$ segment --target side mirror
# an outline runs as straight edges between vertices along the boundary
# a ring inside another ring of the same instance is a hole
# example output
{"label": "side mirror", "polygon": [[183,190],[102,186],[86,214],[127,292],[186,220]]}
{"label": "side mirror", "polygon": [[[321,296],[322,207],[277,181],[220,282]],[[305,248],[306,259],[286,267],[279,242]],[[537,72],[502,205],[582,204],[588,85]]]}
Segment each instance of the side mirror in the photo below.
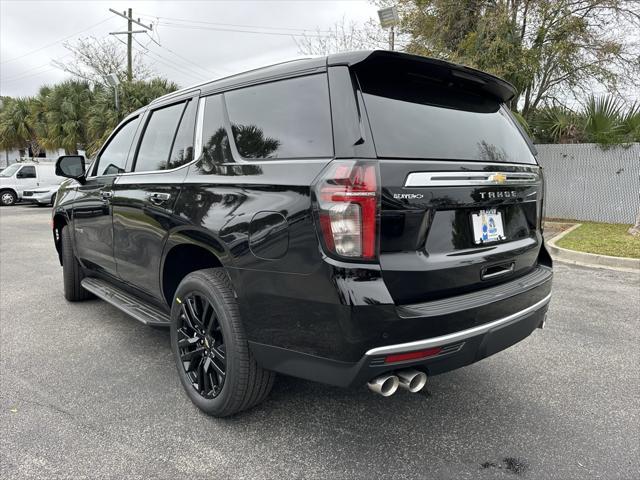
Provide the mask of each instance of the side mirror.
{"label": "side mirror", "polygon": [[78,155],[71,155],[67,156],[63,156],[59,157],[56,163],[55,171],[56,175],[77,180],[83,183],[85,172],[85,161],[84,156]]}

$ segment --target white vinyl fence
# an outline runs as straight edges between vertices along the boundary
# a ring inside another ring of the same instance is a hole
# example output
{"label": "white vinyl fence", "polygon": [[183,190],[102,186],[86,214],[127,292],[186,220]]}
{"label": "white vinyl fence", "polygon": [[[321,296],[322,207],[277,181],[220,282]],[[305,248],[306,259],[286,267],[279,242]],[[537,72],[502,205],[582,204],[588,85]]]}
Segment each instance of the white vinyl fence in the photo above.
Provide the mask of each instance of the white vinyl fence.
{"label": "white vinyl fence", "polygon": [[543,168],[546,181],[546,216],[550,218],[560,218],[615,223],[634,224],[640,203],[640,143],[634,143],[629,146],[617,146],[604,149],[596,144],[537,144],[538,160]]}

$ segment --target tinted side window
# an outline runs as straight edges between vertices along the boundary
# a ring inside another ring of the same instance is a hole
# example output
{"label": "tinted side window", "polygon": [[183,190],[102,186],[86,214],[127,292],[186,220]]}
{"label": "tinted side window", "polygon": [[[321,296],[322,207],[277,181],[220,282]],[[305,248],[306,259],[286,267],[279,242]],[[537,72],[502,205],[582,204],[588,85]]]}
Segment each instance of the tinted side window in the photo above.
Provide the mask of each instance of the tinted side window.
{"label": "tinted side window", "polygon": [[235,142],[241,156],[245,158],[295,158],[328,157],[333,156],[333,146],[327,80],[326,75],[322,74],[284,80],[245,88],[225,93],[225,97]]}
{"label": "tinted side window", "polygon": [[36,173],[35,166],[25,166],[19,171],[18,176],[20,178],[36,178]]}
{"label": "tinted side window", "polygon": [[174,141],[168,166],[169,169],[178,167],[190,162],[193,158],[193,145],[197,102],[193,101],[189,101],[186,108],[183,113],[177,133]]}
{"label": "tinted side window", "polygon": [[231,162],[233,161],[228,136],[226,131],[221,96],[216,95],[205,98],[205,100],[202,135],[203,152],[202,159],[204,166],[209,165]]}
{"label": "tinted side window", "polygon": [[185,107],[185,103],[180,103],[153,111],[146,125],[136,158],[134,170],[138,172],[145,171],[163,170],[168,168],[169,162],[169,156],[178,125]]}
{"label": "tinted side window", "polygon": [[139,117],[131,120],[123,126],[120,129],[111,139],[100,155],[96,166],[95,175],[112,175],[124,172],[124,170],[128,154],[130,148],[138,125]]}

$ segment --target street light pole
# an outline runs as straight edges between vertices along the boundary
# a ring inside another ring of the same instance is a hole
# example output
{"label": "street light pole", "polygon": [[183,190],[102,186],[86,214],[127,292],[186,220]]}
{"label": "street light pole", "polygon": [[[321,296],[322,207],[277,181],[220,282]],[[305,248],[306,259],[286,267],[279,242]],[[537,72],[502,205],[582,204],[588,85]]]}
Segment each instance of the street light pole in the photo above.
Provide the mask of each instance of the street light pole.
{"label": "street light pole", "polygon": [[395,35],[394,26],[392,26],[390,27],[389,38],[389,49],[392,51],[394,51],[394,45]]}
{"label": "street light pole", "polygon": [[115,104],[116,112],[119,112],[120,105],[119,102],[119,97],[118,86],[120,82],[118,77],[116,73],[112,73],[105,76],[105,80],[108,85],[114,88]]}
{"label": "street light pole", "polygon": [[389,28],[389,50],[393,51],[395,46],[395,26],[399,24],[400,20],[398,12],[396,6],[391,6],[378,10],[378,14],[380,22],[381,27],[384,29]]}
{"label": "street light pole", "polygon": [[114,86],[115,98],[115,106],[116,112],[119,112],[120,108],[119,98],[118,85]]}

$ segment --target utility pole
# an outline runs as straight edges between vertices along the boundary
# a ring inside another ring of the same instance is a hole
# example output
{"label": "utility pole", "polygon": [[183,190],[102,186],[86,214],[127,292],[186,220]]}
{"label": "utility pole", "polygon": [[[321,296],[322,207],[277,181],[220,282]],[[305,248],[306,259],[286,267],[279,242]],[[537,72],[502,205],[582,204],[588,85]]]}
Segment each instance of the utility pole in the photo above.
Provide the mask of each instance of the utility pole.
{"label": "utility pole", "polygon": [[132,8],[128,8],[128,26],[127,30],[128,30],[127,41],[127,81],[130,82],[132,81],[132,42],[133,38],[132,27]]}
{"label": "utility pole", "polygon": [[[127,20],[127,30],[118,32],[110,32],[110,35],[120,35],[127,34],[127,80],[131,82],[133,77],[132,70],[132,49],[133,35],[139,33],[144,33],[152,30],[152,25],[148,26],[140,22],[140,19],[135,20],[133,17],[132,8],[128,8],[128,11],[122,12],[122,13],[110,8],[109,11]],[[132,30],[134,23],[144,28],[144,30]]]}

